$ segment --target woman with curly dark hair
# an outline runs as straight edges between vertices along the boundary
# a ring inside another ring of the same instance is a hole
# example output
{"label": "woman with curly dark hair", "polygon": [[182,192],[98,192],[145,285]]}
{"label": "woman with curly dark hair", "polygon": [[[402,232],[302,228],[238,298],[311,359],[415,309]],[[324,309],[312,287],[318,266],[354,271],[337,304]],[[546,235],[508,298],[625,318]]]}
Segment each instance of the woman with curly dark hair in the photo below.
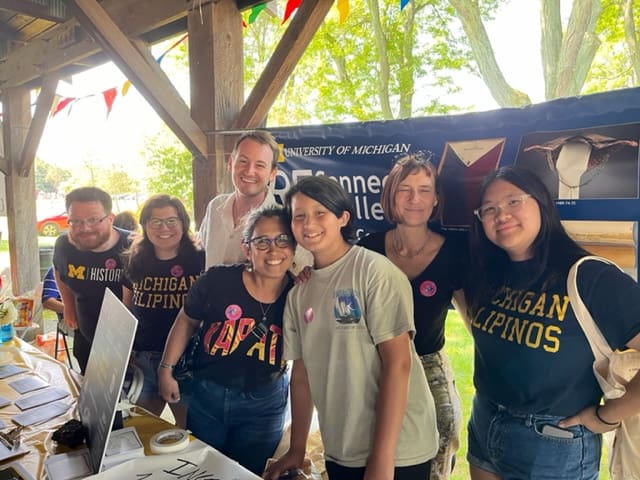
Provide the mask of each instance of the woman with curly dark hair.
{"label": "woman with curly dark hair", "polygon": [[[138,404],[159,416],[167,403],[158,395],[157,371],[168,334],[190,288],[204,268],[204,252],[198,249],[189,230],[190,218],[183,204],[178,198],[164,194],[158,194],[151,197],[145,202],[140,215],[141,234],[134,239],[130,248],[125,254],[125,278],[123,282],[123,301],[131,310],[139,322],[133,349],[132,362],[144,372],[144,384]],[[169,405],[179,426],[185,426],[186,406],[183,402]]]}

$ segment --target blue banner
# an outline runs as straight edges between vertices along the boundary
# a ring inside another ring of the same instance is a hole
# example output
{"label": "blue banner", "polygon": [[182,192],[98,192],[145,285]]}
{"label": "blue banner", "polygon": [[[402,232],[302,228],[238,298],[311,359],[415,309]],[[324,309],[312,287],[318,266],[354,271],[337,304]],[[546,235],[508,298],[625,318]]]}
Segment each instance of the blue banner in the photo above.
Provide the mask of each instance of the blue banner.
{"label": "blue banner", "polygon": [[472,211],[477,205],[477,190],[483,176],[497,167],[517,163],[532,169],[538,173],[554,196],[562,218],[573,220],[618,220],[637,221],[640,216],[638,143],[640,139],[640,89],[636,88],[582,97],[562,99],[523,108],[504,109],[487,112],[386,121],[283,128],[271,130],[283,148],[275,192],[279,197],[299,178],[309,175],[328,175],[335,178],[354,198],[359,232],[379,230],[384,222],[379,198],[386,175],[395,160],[405,154],[420,151],[431,151],[433,163],[437,166],[445,203],[443,222],[445,228],[466,228],[472,220]]}

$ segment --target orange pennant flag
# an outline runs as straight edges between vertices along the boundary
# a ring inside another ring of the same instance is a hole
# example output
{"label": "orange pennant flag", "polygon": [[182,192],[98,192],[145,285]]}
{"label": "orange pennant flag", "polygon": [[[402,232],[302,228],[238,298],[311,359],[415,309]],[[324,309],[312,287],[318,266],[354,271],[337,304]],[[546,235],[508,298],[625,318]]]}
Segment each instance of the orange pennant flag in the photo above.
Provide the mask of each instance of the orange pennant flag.
{"label": "orange pennant flag", "polygon": [[115,87],[104,91],[102,93],[105,103],[107,107],[107,116],[110,114],[113,104],[117,95],[117,90]]}
{"label": "orange pennant flag", "polygon": [[337,3],[337,8],[339,12],[339,23],[342,24],[347,17],[349,12],[349,0],[338,0]]}

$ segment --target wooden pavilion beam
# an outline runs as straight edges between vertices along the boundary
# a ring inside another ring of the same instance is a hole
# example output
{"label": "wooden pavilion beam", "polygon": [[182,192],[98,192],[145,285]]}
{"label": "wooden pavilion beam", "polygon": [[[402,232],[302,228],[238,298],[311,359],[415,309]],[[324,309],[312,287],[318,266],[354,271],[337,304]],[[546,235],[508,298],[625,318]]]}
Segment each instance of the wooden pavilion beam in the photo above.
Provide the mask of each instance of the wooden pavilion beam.
{"label": "wooden pavilion beam", "polygon": [[43,5],[32,2],[28,0],[0,0],[0,8],[9,10],[29,16],[43,19],[57,23],[64,22],[67,18],[58,16],[51,13],[51,8],[47,5]]}
{"label": "wooden pavilion beam", "polygon": [[195,156],[206,157],[208,150],[206,137],[202,130],[192,119],[188,107],[177,93],[166,76],[157,65],[151,55],[143,55],[118,27],[103,8],[94,0],[69,0],[68,5],[81,24],[104,50],[109,54],[113,61],[142,94],[162,119],[172,130],[180,140]]}
{"label": "wooden pavilion beam", "polygon": [[36,104],[36,108],[33,118],[30,123],[17,170],[18,175],[27,177],[33,165],[38,147],[48,118],[55,99],[55,94],[59,78],[58,74],[52,74],[46,76],[43,82]]}
{"label": "wooden pavilion beam", "polygon": [[[9,53],[6,59],[0,66],[0,90],[25,84],[48,73],[76,63],[100,51],[100,46],[92,39],[84,35],[76,19],[72,18],[65,22],[52,28],[40,37]],[[198,0],[144,0],[133,2],[129,0],[104,0],[100,5],[127,36],[136,37],[186,16],[188,12]]]}
{"label": "wooden pavilion beam", "polygon": [[335,0],[305,0],[301,4],[275,49],[270,59],[243,106],[234,124],[234,128],[255,128],[263,123],[269,110],[275,101],[316,32],[324,20]]}

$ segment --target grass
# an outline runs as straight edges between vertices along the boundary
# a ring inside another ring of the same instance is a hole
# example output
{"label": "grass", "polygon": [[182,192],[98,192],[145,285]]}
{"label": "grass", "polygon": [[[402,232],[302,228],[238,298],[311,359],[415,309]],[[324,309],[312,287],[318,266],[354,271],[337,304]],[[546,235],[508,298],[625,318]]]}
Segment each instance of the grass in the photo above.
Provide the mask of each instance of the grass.
{"label": "grass", "polygon": [[[459,314],[455,310],[450,310],[447,318],[446,329],[446,342],[445,349],[449,357],[455,376],[456,385],[461,398],[463,415],[463,424],[460,441],[460,448],[456,456],[456,465],[450,480],[469,480],[468,463],[466,459],[467,449],[467,424],[471,410],[471,405],[474,393],[473,378],[473,343],[471,335],[467,330]],[[600,475],[600,480],[609,480],[607,449],[603,447]]]}
{"label": "grass", "polygon": [[[53,247],[55,243],[57,237],[46,237],[38,236],[38,246],[41,247],[47,246],[49,247]],[[9,249],[9,241],[5,238],[0,238],[0,253],[4,252],[8,253]]]}
{"label": "grass", "polygon": [[460,448],[456,456],[456,464],[451,480],[465,480],[469,479],[468,464],[466,459],[467,445],[467,430],[466,426],[469,418],[474,391],[472,375],[473,375],[473,343],[471,335],[467,330],[459,314],[454,310],[450,310],[446,322],[446,343],[445,348],[455,375],[456,386],[462,402],[463,420],[460,442]]}

